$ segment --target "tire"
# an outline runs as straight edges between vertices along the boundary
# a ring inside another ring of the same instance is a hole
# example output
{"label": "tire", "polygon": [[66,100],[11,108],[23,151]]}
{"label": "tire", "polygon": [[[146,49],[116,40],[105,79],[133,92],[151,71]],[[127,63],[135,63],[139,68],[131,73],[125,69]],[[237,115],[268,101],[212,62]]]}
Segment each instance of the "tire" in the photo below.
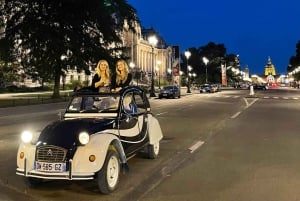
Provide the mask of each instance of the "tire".
{"label": "tire", "polygon": [[120,161],[119,156],[117,152],[113,150],[108,150],[105,161],[102,168],[101,169],[97,174],[97,179],[98,187],[101,193],[104,194],[109,194],[115,190],[116,189],[119,182],[120,172]]}
{"label": "tire", "polygon": [[43,181],[43,179],[28,177],[26,177],[25,180],[27,184],[30,188],[35,188],[39,186]]}
{"label": "tire", "polygon": [[159,154],[160,147],[160,143],[159,141],[154,144],[153,145],[149,144],[148,147],[148,158],[153,159],[157,158]]}

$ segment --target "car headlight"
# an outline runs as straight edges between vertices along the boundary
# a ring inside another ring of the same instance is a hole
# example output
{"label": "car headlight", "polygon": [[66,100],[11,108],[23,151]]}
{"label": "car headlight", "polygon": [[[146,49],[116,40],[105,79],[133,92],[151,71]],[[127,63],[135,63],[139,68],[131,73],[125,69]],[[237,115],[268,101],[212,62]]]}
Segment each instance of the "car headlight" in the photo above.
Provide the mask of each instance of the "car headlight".
{"label": "car headlight", "polygon": [[86,145],[89,141],[89,134],[86,132],[81,132],[78,137],[79,141],[82,145]]}
{"label": "car headlight", "polygon": [[22,141],[26,143],[28,143],[32,141],[33,136],[32,132],[28,131],[24,131],[23,133],[22,131],[21,137]]}

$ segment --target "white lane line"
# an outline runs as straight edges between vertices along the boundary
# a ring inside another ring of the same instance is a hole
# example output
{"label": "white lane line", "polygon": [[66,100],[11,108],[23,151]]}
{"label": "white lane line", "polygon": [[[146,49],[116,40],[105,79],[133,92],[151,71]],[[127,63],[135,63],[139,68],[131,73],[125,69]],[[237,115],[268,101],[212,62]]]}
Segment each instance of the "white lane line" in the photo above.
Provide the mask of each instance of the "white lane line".
{"label": "white lane line", "polygon": [[247,108],[249,104],[246,98],[243,98],[245,102],[246,106]]}
{"label": "white lane line", "polygon": [[254,104],[258,99],[259,98],[255,98],[252,102],[248,103],[247,99],[244,98],[244,99],[246,103],[246,108],[247,108]]}
{"label": "white lane line", "polygon": [[159,116],[167,113],[169,112],[164,112],[156,114],[156,116]]}
{"label": "white lane line", "polygon": [[233,119],[237,117],[241,112],[238,112],[232,116],[231,115],[231,119]]}
{"label": "white lane line", "polygon": [[199,141],[197,142],[189,148],[191,154],[192,153],[195,151],[204,144],[204,141]]}

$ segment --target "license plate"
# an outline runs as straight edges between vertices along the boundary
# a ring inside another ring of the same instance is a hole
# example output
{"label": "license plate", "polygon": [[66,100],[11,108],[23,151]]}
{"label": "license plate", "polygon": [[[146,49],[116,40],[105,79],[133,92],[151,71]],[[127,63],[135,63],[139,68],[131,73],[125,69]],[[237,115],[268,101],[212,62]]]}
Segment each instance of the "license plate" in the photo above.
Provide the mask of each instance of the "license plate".
{"label": "license plate", "polygon": [[37,171],[50,172],[62,172],[66,171],[66,164],[64,163],[54,163],[40,162],[36,161],[35,168]]}
{"label": "license plate", "polygon": [[169,94],[163,94],[163,96],[167,96]]}

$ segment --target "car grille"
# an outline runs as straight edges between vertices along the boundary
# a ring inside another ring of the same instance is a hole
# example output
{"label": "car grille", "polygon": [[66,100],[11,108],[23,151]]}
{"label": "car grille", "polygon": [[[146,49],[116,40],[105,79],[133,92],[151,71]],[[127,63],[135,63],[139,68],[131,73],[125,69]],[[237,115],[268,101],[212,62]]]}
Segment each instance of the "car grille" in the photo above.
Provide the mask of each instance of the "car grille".
{"label": "car grille", "polygon": [[44,146],[41,146],[37,148],[36,153],[36,159],[37,161],[50,162],[63,162],[65,159],[67,151],[66,149],[60,147],[48,145]]}

